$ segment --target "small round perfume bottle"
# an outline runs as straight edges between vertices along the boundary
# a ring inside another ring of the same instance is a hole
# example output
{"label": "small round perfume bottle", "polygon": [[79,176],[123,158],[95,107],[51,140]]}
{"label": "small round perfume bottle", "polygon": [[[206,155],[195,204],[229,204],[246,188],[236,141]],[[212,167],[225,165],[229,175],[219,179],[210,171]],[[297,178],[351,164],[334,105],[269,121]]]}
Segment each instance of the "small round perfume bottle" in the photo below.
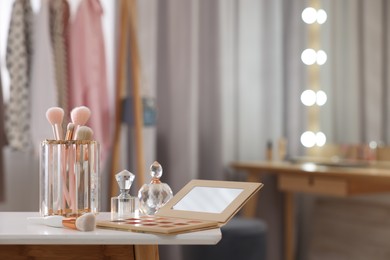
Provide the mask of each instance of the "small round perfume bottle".
{"label": "small round perfume bottle", "polygon": [[152,178],[151,182],[148,184],[144,184],[140,189],[138,193],[139,203],[139,210],[144,214],[153,215],[164,205],[173,197],[172,191],[168,184],[160,182],[160,178],[163,172],[162,167],[156,160],[150,167],[150,174]]}
{"label": "small round perfume bottle", "polygon": [[124,219],[130,217],[134,214],[135,210],[135,197],[132,197],[129,193],[130,189],[135,177],[132,173],[126,170],[124,170],[119,173],[115,175],[116,180],[118,184],[120,192],[119,196],[111,198],[111,220],[119,220]]}

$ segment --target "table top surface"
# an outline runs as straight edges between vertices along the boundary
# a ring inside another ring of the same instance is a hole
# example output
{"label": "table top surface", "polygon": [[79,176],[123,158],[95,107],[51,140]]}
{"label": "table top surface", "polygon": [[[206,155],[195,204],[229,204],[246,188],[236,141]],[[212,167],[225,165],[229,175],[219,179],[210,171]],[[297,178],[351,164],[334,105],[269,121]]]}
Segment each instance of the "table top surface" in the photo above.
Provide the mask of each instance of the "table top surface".
{"label": "table top surface", "polygon": [[336,163],[323,163],[301,162],[277,161],[239,161],[231,163],[231,167],[240,170],[260,172],[267,172],[277,174],[302,174],[307,175],[336,177],[349,178],[372,178],[381,179],[385,181],[390,181],[390,168],[380,167],[369,165],[349,163],[338,164]]}
{"label": "table top surface", "polygon": [[[27,217],[34,217],[39,216],[39,212],[0,212],[0,244],[15,244],[24,245],[51,244],[66,244],[73,245],[77,244],[92,245],[142,245],[158,244],[162,245],[209,244],[217,244],[221,238],[221,233],[219,228],[175,235],[160,235],[103,229],[97,228],[93,231],[89,232],[85,232],[64,228],[56,228],[38,224],[27,223]],[[99,213],[96,219],[109,219],[110,213]]]}

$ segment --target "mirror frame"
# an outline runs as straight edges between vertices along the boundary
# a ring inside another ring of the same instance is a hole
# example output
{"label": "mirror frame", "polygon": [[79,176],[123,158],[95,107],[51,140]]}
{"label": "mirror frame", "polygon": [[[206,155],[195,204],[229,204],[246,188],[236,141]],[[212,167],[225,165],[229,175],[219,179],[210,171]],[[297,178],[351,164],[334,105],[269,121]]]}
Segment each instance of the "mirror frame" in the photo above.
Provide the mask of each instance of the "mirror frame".
{"label": "mirror frame", "polygon": [[[223,224],[230,220],[242,207],[263,185],[262,183],[244,182],[223,181],[205,180],[192,180],[186,185],[169,201],[158,211],[156,215],[161,216],[181,218],[190,219],[202,220],[207,221],[215,221],[219,223],[219,224]],[[223,188],[242,189],[242,192],[220,213],[210,213],[193,211],[177,210],[173,209],[174,205],[175,205],[187,195],[194,187],[202,187]]]}

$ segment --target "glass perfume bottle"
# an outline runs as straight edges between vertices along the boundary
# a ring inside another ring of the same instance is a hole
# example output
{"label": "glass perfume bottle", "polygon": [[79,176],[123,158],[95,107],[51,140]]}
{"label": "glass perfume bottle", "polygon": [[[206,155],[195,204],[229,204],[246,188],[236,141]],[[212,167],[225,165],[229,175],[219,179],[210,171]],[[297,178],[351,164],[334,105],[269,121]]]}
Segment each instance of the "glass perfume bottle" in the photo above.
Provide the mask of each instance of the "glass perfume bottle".
{"label": "glass perfume bottle", "polygon": [[129,193],[130,189],[135,177],[132,173],[126,170],[124,170],[119,173],[115,175],[116,180],[118,184],[120,192],[119,196],[111,198],[111,220],[119,220],[127,218],[132,217],[135,212],[135,197],[132,197]]}
{"label": "glass perfume bottle", "polygon": [[161,165],[156,161],[150,166],[150,174],[152,178],[151,182],[148,184],[144,184],[140,189],[138,193],[139,203],[139,210],[144,214],[153,215],[164,205],[173,197],[172,191],[168,184],[160,182],[160,179],[162,175],[163,170]]}

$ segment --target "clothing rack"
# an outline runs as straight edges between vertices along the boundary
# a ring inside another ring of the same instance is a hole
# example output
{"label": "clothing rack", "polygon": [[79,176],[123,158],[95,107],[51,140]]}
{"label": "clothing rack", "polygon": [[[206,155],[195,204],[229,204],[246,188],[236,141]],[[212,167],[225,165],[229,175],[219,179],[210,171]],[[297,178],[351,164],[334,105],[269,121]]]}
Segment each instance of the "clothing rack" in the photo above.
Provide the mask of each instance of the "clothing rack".
{"label": "clothing rack", "polygon": [[[142,105],[142,101],[140,92],[141,68],[139,54],[137,33],[136,30],[137,26],[136,21],[136,4],[135,0],[121,0],[120,7],[119,44],[117,67],[117,76],[115,100],[116,106],[116,113],[113,146],[113,154],[110,175],[111,186],[110,193],[112,197],[118,195],[118,186],[115,180],[115,175],[121,170],[119,169],[120,161],[121,127],[123,115],[123,101],[126,96],[126,68],[128,53],[129,50],[131,54],[130,64],[131,82],[133,98],[134,125],[135,129],[136,165],[136,182],[139,189],[145,183],[145,165],[143,143],[143,134],[142,130],[143,126]],[[129,39],[130,49],[127,48]]]}

